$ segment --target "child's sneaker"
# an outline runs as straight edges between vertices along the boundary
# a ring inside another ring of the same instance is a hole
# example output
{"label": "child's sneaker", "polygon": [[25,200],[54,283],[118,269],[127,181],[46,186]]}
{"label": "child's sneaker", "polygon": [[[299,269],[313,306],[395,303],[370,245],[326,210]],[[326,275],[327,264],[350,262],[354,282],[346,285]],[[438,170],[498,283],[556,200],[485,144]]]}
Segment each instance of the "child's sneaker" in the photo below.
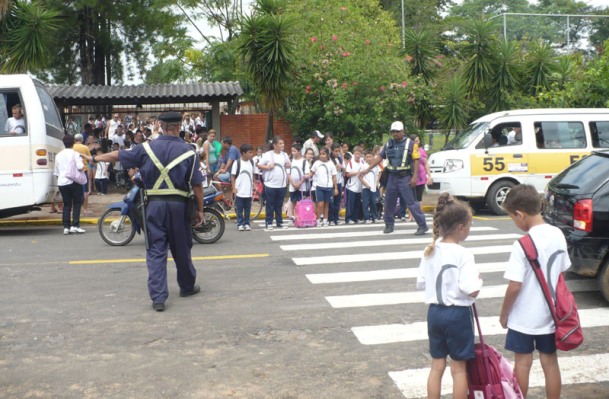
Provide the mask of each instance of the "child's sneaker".
{"label": "child's sneaker", "polygon": [[266,229],[269,230],[273,230],[273,226],[274,225],[270,224],[266,226]]}
{"label": "child's sneaker", "polygon": [[69,235],[70,233],[70,229],[68,228],[64,228],[63,230],[63,234],[65,235]]}
{"label": "child's sneaker", "polygon": [[73,226],[72,226],[69,231],[69,233],[76,233],[81,234],[85,233],[85,230],[79,227]]}
{"label": "child's sneaker", "polygon": [[247,231],[251,231],[251,228],[249,224],[247,224],[244,226],[244,230]]}
{"label": "child's sneaker", "polygon": [[323,223],[323,227],[328,227],[329,226],[329,222],[328,221],[324,221]]}
{"label": "child's sneaker", "polygon": [[367,220],[366,219],[365,224],[371,224],[372,222],[372,220]]}
{"label": "child's sneaker", "polygon": [[245,229],[243,225],[239,225],[238,227],[238,231],[244,231]]}

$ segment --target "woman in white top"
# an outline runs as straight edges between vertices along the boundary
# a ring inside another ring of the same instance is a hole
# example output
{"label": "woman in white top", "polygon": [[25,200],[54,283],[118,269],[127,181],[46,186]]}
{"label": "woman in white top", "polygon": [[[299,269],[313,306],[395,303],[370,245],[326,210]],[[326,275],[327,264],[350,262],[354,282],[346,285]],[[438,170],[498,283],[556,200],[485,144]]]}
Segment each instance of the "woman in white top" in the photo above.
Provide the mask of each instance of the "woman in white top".
{"label": "woman in white top", "polygon": [[291,166],[288,155],[283,151],[284,147],[284,141],[280,137],[275,136],[272,141],[272,150],[265,153],[258,164],[258,168],[265,172],[264,184],[265,188],[264,192],[266,201],[266,229],[272,229],[273,218],[275,218],[277,227],[279,228],[283,227],[282,210],[283,201],[286,195],[287,177],[287,171]]}
{"label": "woman in white top", "polygon": [[[81,234],[86,231],[80,228],[80,213],[83,200],[83,186],[66,177],[69,168],[71,163],[75,162],[78,169],[82,171],[84,168],[84,163],[79,153],[73,151],[74,137],[70,135],[64,135],[63,140],[65,149],[56,154],[54,174],[57,178],[57,183],[63,199],[63,209],[62,220],[64,228],[64,234],[77,233]],[[69,218],[73,208],[72,221]]]}

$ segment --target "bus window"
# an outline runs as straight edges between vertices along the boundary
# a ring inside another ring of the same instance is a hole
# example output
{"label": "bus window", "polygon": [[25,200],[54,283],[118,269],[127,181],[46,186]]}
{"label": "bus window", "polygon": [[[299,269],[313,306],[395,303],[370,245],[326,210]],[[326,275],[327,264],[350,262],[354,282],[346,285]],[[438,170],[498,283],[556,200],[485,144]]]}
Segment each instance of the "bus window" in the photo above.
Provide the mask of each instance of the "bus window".
{"label": "bus window", "polygon": [[0,92],[0,136],[5,137],[12,137],[16,135],[26,135],[27,133],[25,118],[25,111],[21,103],[18,90]]}
{"label": "bus window", "polygon": [[609,147],[609,122],[590,122],[590,128],[592,140],[592,144],[594,148],[605,148]]}
{"label": "bus window", "polygon": [[535,122],[537,144],[538,148],[551,149],[563,149],[586,148],[586,140],[583,125],[581,122]]}
{"label": "bus window", "polygon": [[57,111],[55,104],[52,98],[48,93],[42,86],[36,85],[36,89],[39,96],[47,127],[47,135],[52,136],[59,139],[62,139],[64,135],[63,126],[58,112]]}

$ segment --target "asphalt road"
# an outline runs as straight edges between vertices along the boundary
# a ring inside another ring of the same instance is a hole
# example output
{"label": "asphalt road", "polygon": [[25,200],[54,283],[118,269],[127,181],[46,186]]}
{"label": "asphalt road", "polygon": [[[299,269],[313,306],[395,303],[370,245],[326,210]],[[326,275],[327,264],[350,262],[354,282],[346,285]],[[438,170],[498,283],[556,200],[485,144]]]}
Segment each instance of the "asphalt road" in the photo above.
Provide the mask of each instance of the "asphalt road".
{"label": "asphalt road", "polygon": [[[194,244],[192,252],[203,293],[189,298],[179,298],[174,266],[169,262],[169,296],[165,313],[153,312],[146,288],[147,273],[143,237],[137,236],[129,246],[116,248],[104,244],[92,225],[84,235],[63,236],[61,226],[0,227],[0,398],[405,398],[413,385],[425,388],[425,379],[409,380],[409,387],[401,389],[391,372],[430,367],[426,341],[418,340],[380,344],[362,344],[353,327],[399,324],[409,325],[425,320],[426,308],[421,302],[371,305],[335,305],[332,300],[361,299],[359,294],[385,294],[415,291],[413,278],[393,278],[331,283],[312,283],[312,278],[342,272],[373,271],[416,267],[419,259],[382,260],[380,253],[421,250],[426,244],[414,241],[412,225],[398,223],[394,235],[376,235],[382,226],[334,227],[308,230],[266,231],[257,225],[252,232],[238,232],[230,221],[223,239],[213,245]],[[584,356],[586,367],[594,365],[594,355],[607,355],[606,326],[587,328],[584,347],[563,357]],[[609,381],[591,382],[566,383],[563,398],[609,398]],[[482,216],[476,219],[472,235],[520,234],[508,219]],[[475,258],[480,263],[507,261],[508,253],[492,249],[510,245],[514,239],[497,236],[464,245],[493,248]],[[597,291],[576,292],[580,308],[606,310],[609,306]],[[480,315],[495,318],[502,298],[479,299]],[[484,273],[485,288],[504,284],[501,272]],[[502,350],[504,335],[490,335],[486,341]],[[345,248],[319,248],[323,243],[344,242]],[[532,388],[530,398],[543,398],[543,387]],[[331,259],[311,260],[321,255],[354,260],[335,262]],[[370,253],[380,256],[377,260],[363,261]],[[311,248],[288,247],[311,243]]]}

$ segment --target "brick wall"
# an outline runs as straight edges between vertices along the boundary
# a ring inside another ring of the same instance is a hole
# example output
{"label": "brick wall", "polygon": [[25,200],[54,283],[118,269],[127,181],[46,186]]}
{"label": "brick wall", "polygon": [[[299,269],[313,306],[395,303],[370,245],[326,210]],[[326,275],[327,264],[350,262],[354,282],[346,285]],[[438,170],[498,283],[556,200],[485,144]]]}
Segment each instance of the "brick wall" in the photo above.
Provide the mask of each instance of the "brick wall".
{"label": "brick wall", "polygon": [[[234,145],[238,147],[242,144],[247,143],[253,145],[255,151],[257,146],[264,146],[267,123],[267,113],[260,114],[220,115],[221,137],[231,136]],[[292,135],[289,123],[283,120],[274,120],[274,134],[280,136],[285,140],[285,150],[289,155],[292,142]]]}

